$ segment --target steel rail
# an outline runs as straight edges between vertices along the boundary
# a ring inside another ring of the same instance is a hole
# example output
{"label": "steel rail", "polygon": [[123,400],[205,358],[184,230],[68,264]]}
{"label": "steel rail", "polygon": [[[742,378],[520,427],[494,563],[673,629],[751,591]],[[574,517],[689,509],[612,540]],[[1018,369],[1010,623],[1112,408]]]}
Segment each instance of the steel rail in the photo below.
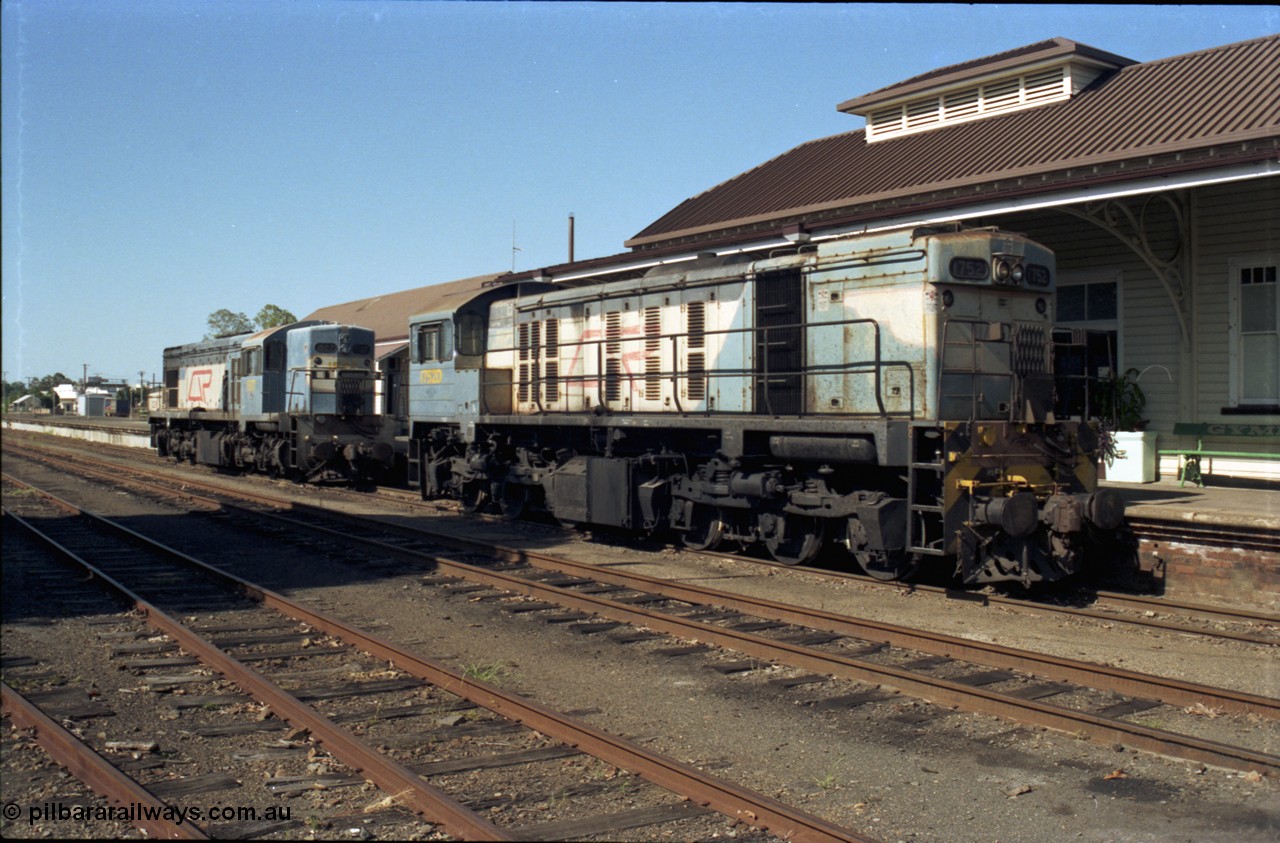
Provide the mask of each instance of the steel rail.
{"label": "steel rail", "polygon": [[[688,603],[718,605],[760,617],[990,666],[1023,671],[1047,679],[1074,683],[1131,696],[1146,696],[1176,705],[1209,705],[1227,712],[1280,719],[1280,700],[1082,661],[1005,647],[1000,645],[827,612],[631,572],[624,573],[545,554],[419,531],[415,528],[378,521],[379,527],[472,553],[487,553],[508,562],[530,564],[607,584],[620,585]],[[428,559],[438,566],[458,571],[461,575],[531,596],[566,595],[565,590],[543,587],[531,581],[373,539],[356,537],[285,515],[254,512],[254,516],[274,518],[349,541],[355,540],[376,546],[379,551],[408,560]],[[637,622],[648,623],[651,613],[591,595],[567,595],[587,601],[576,607],[596,611],[636,611]],[[301,514],[311,510],[332,519],[368,528],[369,519],[297,504],[291,511]]]}
{"label": "steel rail", "polygon": [[[1280,719],[1280,700],[1023,650],[880,622],[855,618],[634,573],[621,574],[603,568],[550,555],[439,534],[370,517],[355,516],[311,505],[294,503],[263,495],[202,484],[207,490],[249,500],[301,514],[312,512],[327,518],[367,528],[371,521],[384,529],[467,552],[481,554],[515,563],[533,564],[567,574],[590,577],[604,583],[640,588],[648,592],[691,603],[712,603],[766,618],[990,666],[1024,671],[1046,679],[1080,684],[1129,696],[1143,696],[1182,706],[1204,705],[1230,713]],[[381,552],[420,563],[425,556],[443,567],[454,567],[470,579],[489,573],[463,563],[340,532],[281,515],[245,510],[256,517],[277,518],[310,530],[324,532],[338,538],[376,544]],[[184,496],[214,506],[237,508],[234,504],[194,495],[184,489]],[[591,598],[600,609],[582,606],[602,614],[608,600]],[[497,587],[519,589],[523,579]],[[612,607],[612,619],[620,619],[615,612],[628,607]],[[564,595],[563,590],[553,590],[542,595]],[[161,485],[152,488],[168,493]]]}
{"label": "steel rail", "polygon": [[[1222,630],[1200,630],[1177,623],[1152,618],[1115,616],[1092,609],[1038,604],[1004,595],[961,592],[947,587],[905,582],[885,581],[854,573],[803,566],[788,566],[772,561],[712,551],[697,551],[699,555],[757,564],[768,567],[801,571],[812,575],[902,591],[922,593],[1048,615],[1065,615],[1191,635],[1205,636],[1271,646],[1280,646],[1280,638]],[[1280,626],[1280,614],[1190,603],[1098,590],[1091,595],[1101,605],[1111,605],[1132,611],[1178,612],[1194,618]],[[184,477],[180,482],[189,487],[278,507],[288,502],[252,491],[236,489]],[[417,498],[387,494],[387,490],[379,490],[379,495],[396,505],[417,508],[424,506],[438,510],[443,507],[431,507]],[[148,470],[130,466],[127,470],[143,478],[162,476]],[[72,458],[119,469],[118,465],[77,455]],[[119,475],[103,472],[102,476],[119,479]],[[43,446],[27,446],[39,453]],[[489,516],[473,515],[473,517],[489,520]],[[61,460],[71,458],[60,453]],[[148,483],[146,479],[133,481]]]}
{"label": "steel rail", "polygon": [[[255,517],[266,517],[349,541],[358,541],[396,558],[431,562],[475,582],[518,593],[685,638],[707,641],[748,655],[858,681],[890,685],[910,695],[972,711],[1086,735],[1096,741],[1109,744],[1121,742],[1146,751],[1237,770],[1280,774],[1280,757],[1006,695],[952,681],[813,650],[730,629],[718,627],[542,583],[364,537],[358,537],[282,515],[252,512]],[[621,574],[592,566],[514,549],[503,549],[514,561],[525,562],[535,558],[564,573],[573,572],[603,583],[626,585],[686,602],[737,607],[763,617],[770,606],[779,613],[772,619],[809,625],[804,619],[825,615],[840,632],[880,641],[869,629],[890,634],[887,643],[933,652],[921,643],[938,642],[944,647],[936,654],[1030,671],[1029,667],[1015,667],[1023,659],[1038,666],[1037,675],[1045,675],[1057,663],[1078,682],[1099,689],[1098,671],[1121,687],[1137,685],[1134,690],[1119,693],[1152,693],[1151,681],[1161,689],[1156,697],[1165,703],[1204,704],[1206,699],[1232,706],[1233,710],[1280,718],[1280,701],[1031,653],[930,633],[921,633],[876,622],[868,622],[635,574]],[[327,517],[356,522],[368,528],[368,520],[303,505],[292,507],[297,512],[312,510]],[[458,539],[474,552],[490,546]],[[1010,657],[1010,661],[990,662],[997,654]],[[986,659],[968,658],[968,649]],[[404,534],[420,533],[410,528]]]}
{"label": "steel rail", "polygon": [[[42,493],[79,514],[188,565],[236,589],[246,597],[341,640],[441,688],[614,765],[629,770],[704,807],[789,840],[819,843],[876,843],[871,839],[761,794],[707,775],[691,766],[568,718],[546,707],[450,669],[444,664],[405,652],[384,639],[314,611],[283,596],[161,544],[107,518],[90,513],[56,497]],[[45,541],[130,597],[146,616],[187,650],[221,672],[247,690],[260,683],[275,689],[271,682],[238,662],[225,671],[220,663],[230,658],[106,575],[46,537]],[[328,721],[292,698],[277,700],[260,697],[281,717],[294,725],[312,729],[312,736],[342,760],[380,785],[368,760],[351,762],[342,752],[362,751],[364,745],[340,729],[336,735],[321,732]],[[457,834],[465,839],[515,839],[482,819],[483,827]],[[417,780],[417,785],[402,783],[396,793],[413,786],[434,791],[406,767],[403,771]],[[319,716],[319,729],[311,727],[309,721]],[[376,758],[400,767],[375,751]],[[472,813],[458,804],[459,811]]]}
{"label": "steel rail", "polygon": [[[910,694],[983,713],[1044,725],[1069,732],[1082,732],[1103,743],[1123,742],[1155,752],[1236,769],[1263,769],[1274,776],[1280,763],[1275,757],[1048,705],[1006,697],[986,690],[848,659],[842,665],[821,654],[795,647],[775,646],[771,640],[680,619],[590,595],[578,594],[371,539],[356,537],[281,515],[253,512],[256,517],[273,518],[349,541],[356,540],[373,545],[386,554],[420,562],[425,558],[462,576],[506,590],[547,599],[616,620],[650,627],[685,638],[714,639],[719,646],[859,681],[890,684]],[[619,585],[627,585],[690,603],[713,603],[773,619],[988,665],[1021,670],[1046,678],[1182,705],[1209,705],[1238,713],[1252,713],[1271,718],[1280,717],[1280,701],[1049,656],[934,633],[920,632],[877,622],[864,621],[635,574],[622,574],[545,555],[437,535],[378,521],[387,530],[521,563],[536,562],[552,569]],[[288,508],[299,514],[309,512],[368,528],[370,519],[292,503]]]}
{"label": "steel rail", "polygon": [[[438,563],[473,581],[532,597],[543,598],[570,607],[684,638],[705,641],[727,649],[800,668],[867,683],[890,685],[909,695],[971,711],[1057,729],[1069,733],[1084,733],[1097,742],[1111,744],[1119,742],[1155,753],[1245,771],[1260,771],[1272,776],[1280,774],[1280,757],[1033,701],[1026,700],[953,681],[819,651],[755,635],[666,614],[505,574],[441,559]],[[1280,701],[1254,697],[1261,709],[1274,716]],[[612,579],[592,573],[592,578],[605,583]],[[697,603],[719,603],[706,596]],[[383,550],[407,552],[386,544]],[[1224,699],[1218,689],[1205,689]],[[1183,684],[1162,679],[1173,687]],[[611,580],[622,585],[624,576]],[[1095,688],[1098,682],[1081,682]]]}
{"label": "steel rail", "polygon": [[0,683],[0,706],[18,727],[34,730],[37,742],[51,758],[97,794],[130,817],[128,821],[147,836],[162,839],[208,840],[209,836],[194,823],[166,819],[173,809],[99,755],[90,747],[7,684]]}
{"label": "steel rail", "polygon": [[[737,554],[703,550],[686,552],[741,562],[745,561],[776,569],[802,571],[808,574],[838,581],[849,581],[878,588],[893,589],[899,592],[931,594],[944,598],[986,605],[994,605],[1046,615],[1065,615],[1166,631],[1266,645],[1280,646],[1280,638],[1225,630],[1202,630],[1173,622],[1144,617],[1129,617],[1113,615],[1094,609],[1044,604],[1005,595],[963,591],[948,587],[909,582],[879,580],[866,575],[807,566],[788,566],[768,559],[755,559]],[[1269,612],[1187,603],[1160,598],[1097,590],[1088,593],[1097,606],[1109,606],[1130,611],[1176,612],[1197,619],[1280,626],[1280,616]]]}
{"label": "steel rail", "polygon": [[[6,512],[6,516],[25,529],[60,556],[85,570],[117,594],[132,602],[151,626],[169,636],[184,650],[235,683],[248,694],[269,706],[273,713],[296,728],[307,729],[313,738],[344,763],[396,798],[397,803],[441,825],[450,833],[463,839],[512,840],[512,836],[426,782],[409,768],[378,752],[253,669],[233,658],[103,571],[19,516]],[[42,492],[48,499],[80,516],[113,529],[160,552],[183,561],[196,561],[109,520],[86,511],[58,497]]]}

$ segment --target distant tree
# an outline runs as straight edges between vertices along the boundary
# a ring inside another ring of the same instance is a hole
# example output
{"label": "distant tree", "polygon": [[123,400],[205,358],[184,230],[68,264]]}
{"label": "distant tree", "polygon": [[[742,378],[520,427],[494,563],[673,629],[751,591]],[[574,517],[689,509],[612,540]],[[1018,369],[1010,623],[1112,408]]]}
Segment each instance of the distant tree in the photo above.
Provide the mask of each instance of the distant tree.
{"label": "distant tree", "polygon": [[295,315],[291,312],[272,304],[266,304],[258,313],[255,321],[259,330],[290,324],[298,321]]}
{"label": "distant tree", "polygon": [[56,402],[56,398],[52,390],[54,386],[67,383],[76,383],[73,379],[58,371],[57,373],[40,377],[29,377],[25,383],[21,381],[6,381],[3,385],[3,400],[6,410],[12,402],[25,395],[34,395],[37,400],[36,406],[47,408],[52,407]]}
{"label": "distant tree", "polygon": [[254,324],[243,312],[233,312],[224,308],[211,313],[207,320],[209,332],[204,339],[208,339],[250,332],[254,330]]}

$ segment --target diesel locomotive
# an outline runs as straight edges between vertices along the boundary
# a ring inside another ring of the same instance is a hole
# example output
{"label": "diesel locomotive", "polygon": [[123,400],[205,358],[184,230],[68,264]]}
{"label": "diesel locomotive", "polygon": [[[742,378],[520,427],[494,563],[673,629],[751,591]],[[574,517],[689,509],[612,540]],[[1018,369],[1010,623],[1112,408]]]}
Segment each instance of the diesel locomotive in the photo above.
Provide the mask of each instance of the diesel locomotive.
{"label": "diesel locomotive", "polygon": [[366,328],[311,321],[168,348],[164,350],[164,393],[162,410],[150,413],[151,442],[161,456],[232,470],[252,470],[309,481],[373,482],[383,477],[394,461],[393,437],[384,430],[383,417],[375,412],[374,334]]}
{"label": "diesel locomotive", "polygon": [[[825,239],[766,254],[707,255],[653,267],[642,274],[551,284],[528,278],[495,284],[410,320],[408,480],[424,497],[455,496],[468,508],[515,516],[538,508],[567,523],[676,534],[690,548],[761,545],[779,562],[798,565],[834,548],[880,579],[902,578],[925,564],[969,583],[1054,581],[1082,570],[1092,542],[1103,540],[1123,525],[1123,499],[1097,484],[1100,432],[1090,423],[1055,418],[1051,339],[1056,278],[1053,253],[1023,236],[996,229],[911,229]],[[286,465],[313,465],[315,427],[288,439]],[[222,455],[209,428],[197,427],[193,447]]]}

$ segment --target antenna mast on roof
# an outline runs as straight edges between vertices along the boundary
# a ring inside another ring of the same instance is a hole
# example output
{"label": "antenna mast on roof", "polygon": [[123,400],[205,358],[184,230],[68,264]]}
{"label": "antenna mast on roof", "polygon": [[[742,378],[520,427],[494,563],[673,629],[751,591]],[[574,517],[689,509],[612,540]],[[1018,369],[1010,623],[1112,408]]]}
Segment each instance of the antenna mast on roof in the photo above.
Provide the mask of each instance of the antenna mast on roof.
{"label": "antenna mast on roof", "polygon": [[511,248],[512,252],[512,265],[511,270],[514,274],[516,261],[516,253],[524,250],[516,245],[516,221],[513,219],[512,232],[512,244]]}

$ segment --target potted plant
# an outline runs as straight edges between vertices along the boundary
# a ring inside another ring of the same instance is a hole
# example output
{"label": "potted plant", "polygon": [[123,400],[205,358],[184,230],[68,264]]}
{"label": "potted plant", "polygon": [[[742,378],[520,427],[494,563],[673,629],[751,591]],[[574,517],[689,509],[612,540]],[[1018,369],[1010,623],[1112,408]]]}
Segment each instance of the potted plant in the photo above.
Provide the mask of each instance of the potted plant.
{"label": "potted plant", "polygon": [[1148,420],[1144,418],[1146,396],[1138,382],[1141,373],[1135,368],[1130,368],[1123,375],[1115,374],[1097,383],[1095,393],[1096,406],[1103,433],[1103,456],[1107,466],[1106,475],[1108,480],[1139,483],[1153,482],[1156,478],[1156,435],[1145,430]]}

